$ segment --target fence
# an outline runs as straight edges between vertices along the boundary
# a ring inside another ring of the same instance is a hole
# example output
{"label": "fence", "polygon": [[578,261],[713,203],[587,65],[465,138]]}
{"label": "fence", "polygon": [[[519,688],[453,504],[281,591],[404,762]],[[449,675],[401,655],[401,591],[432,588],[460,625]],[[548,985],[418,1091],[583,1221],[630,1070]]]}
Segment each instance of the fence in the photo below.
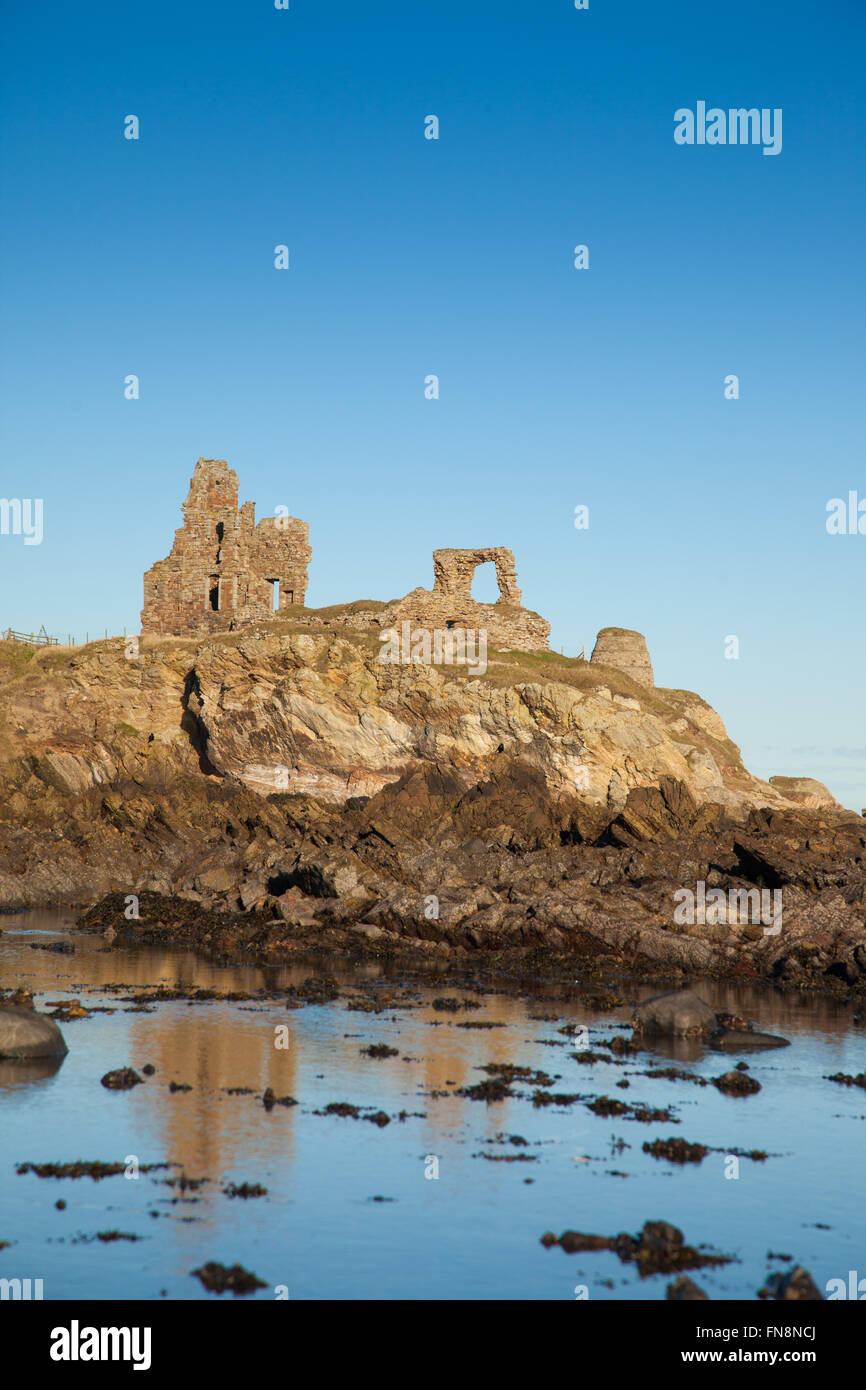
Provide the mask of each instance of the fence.
{"label": "fence", "polygon": [[0,634],[3,640],[14,641],[33,646],[42,646],[59,645],[60,638],[49,636],[43,625],[38,633],[25,634],[9,628]]}
{"label": "fence", "polygon": [[[35,647],[43,647],[64,645],[68,646],[87,645],[90,640],[88,631],[85,636],[84,643],[77,641],[74,635],[68,633],[65,644],[60,637],[50,636],[43,625],[38,633],[23,633],[9,628],[0,631],[0,640],[12,641]],[[103,638],[108,639],[109,634],[106,628]],[[122,637],[126,638],[126,629],[124,628]],[[95,636],[93,640],[102,640]]]}

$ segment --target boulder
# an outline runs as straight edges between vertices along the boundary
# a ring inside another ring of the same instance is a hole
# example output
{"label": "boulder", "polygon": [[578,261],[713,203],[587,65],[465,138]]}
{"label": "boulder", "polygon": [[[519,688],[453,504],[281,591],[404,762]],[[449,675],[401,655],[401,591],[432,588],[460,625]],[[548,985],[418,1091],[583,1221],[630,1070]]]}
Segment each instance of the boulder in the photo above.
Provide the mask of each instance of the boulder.
{"label": "boulder", "polygon": [[106,1089],[123,1090],[129,1089],[138,1084],[143,1084],[143,1078],[129,1066],[106,1073],[101,1079],[101,1083]]}
{"label": "boulder", "polygon": [[692,1036],[709,1037],[719,1029],[715,1013],[693,990],[685,989],[661,994],[644,1001],[635,1010],[631,1019],[634,1030],[647,1036]]}
{"label": "boulder", "polygon": [[0,1009],[0,1057],[15,1059],[35,1059],[61,1057],[67,1053],[67,1047],[60,1029],[54,1020],[29,1008],[16,1005],[3,1005]]}
{"label": "boulder", "polygon": [[712,1084],[725,1094],[732,1096],[744,1096],[758,1093],[761,1089],[760,1083],[754,1078],[739,1070],[732,1070],[716,1078],[712,1078]]}

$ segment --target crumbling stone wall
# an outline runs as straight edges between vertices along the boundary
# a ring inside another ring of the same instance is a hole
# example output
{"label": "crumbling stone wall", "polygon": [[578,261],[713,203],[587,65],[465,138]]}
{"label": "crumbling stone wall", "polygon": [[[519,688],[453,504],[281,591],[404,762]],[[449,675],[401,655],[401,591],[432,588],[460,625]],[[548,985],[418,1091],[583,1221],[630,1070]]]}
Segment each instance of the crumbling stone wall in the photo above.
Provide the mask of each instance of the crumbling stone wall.
{"label": "crumbling stone wall", "polygon": [[183,508],[183,526],[177,530],[169,557],[154,564],[144,577],[144,604],[141,615],[142,631],[164,635],[188,635],[225,630],[235,623],[274,617],[274,583],[279,582],[279,611],[304,604],[307,586],[307,568],[311,555],[307,524],[293,517],[266,518],[256,525],[254,504],[249,501],[238,507],[238,475],[222,460],[198,459]]}
{"label": "crumbling stone wall", "polygon": [[[307,524],[292,517],[266,518],[256,525],[254,503],[238,504],[238,475],[222,460],[198,459],[183,508],[183,526],[176,531],[171,553],[145,573],[141,631],[163,635],[193,635],[222,631],[241,622],[264,621],[274,617],[274,582],[279,582],[279,615],[304,606],[307,587],[307,568],[311,555]],[[406,621],[431,631],[456,629],[486,630],[488,644],[502,649],[549,650],[550,624],[538,614],[523,608],[512,551],[502,546],[469,550],[443,549],[434,551],[434,589],[419,589],[378,611],[353,612],[328,620],[351,627],[382,629]],[[495,604],[476,603],[470,592],[476,566],[490,562],[495,566],[500,594]]]}
{"label": "crumbling stone wall", "polygon": [[[293,620],[311,627],[319,625],[382,632],[392,628],[400,631],[405,621],[414,629],[423,628],[432,632],[460,628],[486,631],[489,645],[505,650],[548,650],[550,624],[539,615],[520,606],[521,590],[517,587],[513,555],[505,547],[469,551],[445,550],[434,552],[434,572],[436,579],[433,590],[418,588],[404,598],[388,604],[357,604],[348,606],[344,612],[327,611],[320,617],[314,610]],[[478,564],[496,560],[500,583],[500,599],[494,604],[478,603],[471,596],[472,573]]]}
{"label": "crumbling stone wall", "polygon": [[[549,650],[550,624],[538,614],[523,608],[513,554],[505,547],[470,549],[441,549],[433,552],[434,570],[434,586],[432,590],[418,588],[389,607],[389,622],[410,621],[414,626],[429,629],[486,629],[488,644],[502,649]],[[477,566],[491,561],[495,564],[500,596],[494,604],[478,603],[471,595],[472,579]]]}
{"label": "crumbling stone wall", "polygon": [[434,595],[472,600],[471,586],[475,570],[480,564],[494,562],[501,602],[520,607],[522,602],[522,594],[518,586],[513,552],[503,546],[476,550],[440,549],[433,552],[434,572]]}

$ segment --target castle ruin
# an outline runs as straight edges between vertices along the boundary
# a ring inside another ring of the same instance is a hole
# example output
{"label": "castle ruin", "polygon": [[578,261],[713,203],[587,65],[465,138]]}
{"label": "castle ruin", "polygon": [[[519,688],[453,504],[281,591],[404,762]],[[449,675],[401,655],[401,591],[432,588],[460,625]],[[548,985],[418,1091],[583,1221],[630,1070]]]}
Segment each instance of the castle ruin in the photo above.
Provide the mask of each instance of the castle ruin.
{"label": "castle ruin", "polygon": [[[183,526],[177,530],[170,554],[145,572],[141,632],[165,636],[193,636],[224,631],[243,623],[265,620],[292,611],[292,618],[304,624],[320,621],[314,611],[298,612],[305,604],[308,565],[311,557],[307,523],[285,515],[256,522],[253,502],[238,506],[238,476],[224,460],[198,459],[183,508]],[[420,587],[389,605],[349,605],[343,615],[328,610],[328,623],[377,630],[405,621],[426,629],[486,631],[488,641],[501,649],[549,650],[550,624],[538,614],[523,608],[512,551],[501,546],[472,549],[441,549],[433,552],[434,585],[431,591]],[[489,562],[495,566],[500,598],[491,604],[473,600],[471,589],[475,568]]]}
{"label": "castle ruin", "polygon": [[[434,586],[431,591],[419,587],[389,607],[393,621],[408,620],[417,626],[432,629],[484,629],[491,644],[502,649],[513,648],[528,651],[549,649],[550,624],[540,615],[522,607],[522,593],[518,586],[514,557],[510,549],[502,546],[476,549],[440,549],[433,552]],[[472,598],[471,587],[476,567],[489,562],[494,563],[500,596],[493,605],[479,602]]]}
{"label": "castle ruin", "polygon": [[288,608],[304,606],[307,584],[307,569],[311,556],[307,523],[288,516],[265,518],[256,525],[254,502],[238,505],[238,476],[225,460],[198,459],[183,510],[183,526],[177,530],[169,557],[156,563],[144,575],[144,604],[141,614],[142,632],[163,635],[194,635],[225,630],[239,622],[270,618]]}

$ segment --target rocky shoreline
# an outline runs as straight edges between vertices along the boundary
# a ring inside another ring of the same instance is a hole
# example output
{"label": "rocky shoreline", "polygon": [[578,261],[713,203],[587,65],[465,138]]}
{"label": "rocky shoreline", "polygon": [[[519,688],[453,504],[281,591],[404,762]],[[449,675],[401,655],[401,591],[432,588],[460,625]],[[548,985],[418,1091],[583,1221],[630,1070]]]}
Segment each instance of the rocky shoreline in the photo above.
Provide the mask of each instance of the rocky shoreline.
{"label": "rocky shoreline", "polygon": [[121,940],[174,942],[221,959],[278,961],[299,953],[426,959],[443,969],[488,968],[618,974],[681,983],[702,975],[861,998],[866,994],[866,819],[838,806],[820,784],[779,778],[765,784],[747,773],[718,716],[694,694],[642,686],[621,669],[535,653],[494,653],[486,681],[424,667],[384,667],[372,636],[302,632],[274,623],[271,630],[197,642],[172,638],[145,644],[134,662],[112,641],[0,668],[4,712],[0,745],[0,911],[62,902],[82,908],[84,929],[111,931]]}

